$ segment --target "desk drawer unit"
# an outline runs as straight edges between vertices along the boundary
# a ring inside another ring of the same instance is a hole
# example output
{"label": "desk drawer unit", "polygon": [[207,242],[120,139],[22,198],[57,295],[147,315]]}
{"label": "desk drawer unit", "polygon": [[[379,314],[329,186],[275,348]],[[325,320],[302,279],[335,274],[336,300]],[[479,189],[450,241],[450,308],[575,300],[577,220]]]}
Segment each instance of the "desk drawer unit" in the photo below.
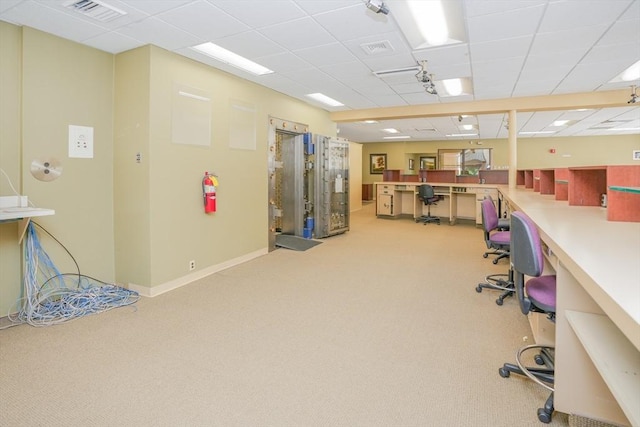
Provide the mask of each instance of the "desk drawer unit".
{"label": "desk drawer unit", "polygon": [[391,185],[377,185],[376,204],[376,215],[381,216],[394,216],[394,196],[395,186]]}

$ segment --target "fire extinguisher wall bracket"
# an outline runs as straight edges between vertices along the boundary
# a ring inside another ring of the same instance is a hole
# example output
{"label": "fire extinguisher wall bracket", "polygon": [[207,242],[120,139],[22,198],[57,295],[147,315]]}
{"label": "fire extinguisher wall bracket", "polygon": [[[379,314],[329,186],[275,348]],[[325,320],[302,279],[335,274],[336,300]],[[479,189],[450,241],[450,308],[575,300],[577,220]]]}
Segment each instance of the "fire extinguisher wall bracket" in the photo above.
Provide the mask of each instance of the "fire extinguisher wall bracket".
{"label": "fire extinguisher wall bracket", "polygon": [[216,212],[217,207],[216,204],[216,189],[215,184],[217,184],[217,181],[214,176],[211,175],[207,172],[205,172],[204,177],[202,181],[203,194],[204,208],[205,213],[211,213]]}

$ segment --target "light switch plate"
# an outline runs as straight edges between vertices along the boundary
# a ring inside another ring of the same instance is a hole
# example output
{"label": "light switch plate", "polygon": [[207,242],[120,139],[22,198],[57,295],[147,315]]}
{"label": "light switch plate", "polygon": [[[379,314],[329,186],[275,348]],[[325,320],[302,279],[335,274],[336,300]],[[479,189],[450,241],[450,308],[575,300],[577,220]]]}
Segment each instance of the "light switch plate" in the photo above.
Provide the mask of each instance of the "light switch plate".
{"label": "light switch plate", "polygon": [[93,158],[93,127],[69,125],[69,158]]}

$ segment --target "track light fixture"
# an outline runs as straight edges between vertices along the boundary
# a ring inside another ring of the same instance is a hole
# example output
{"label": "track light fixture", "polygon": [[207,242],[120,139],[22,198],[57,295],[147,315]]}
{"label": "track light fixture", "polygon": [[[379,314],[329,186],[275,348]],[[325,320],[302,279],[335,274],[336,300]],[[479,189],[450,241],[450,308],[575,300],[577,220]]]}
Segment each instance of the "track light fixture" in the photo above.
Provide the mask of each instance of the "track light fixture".
{"label": "track light fixture", "polygon": [[421,69],[416,75],[417,80],[422,83],[425,88],[426,92],[430,94],[437,95],[437,91],[433,79],[433,74],[428,73],[426,66],[426,61],[421,61]]}
{"label": "track light fixture", "polygon": [[367,0],[366,5],[366,7],[376,13],[380,13],[386,15],[390,12],[388,8],[384,3],[383,1],[379,0]]}
{"label": "track light fixture", "polygon": [[637,87],[634,85],[631,86],[632,90],[631,97],[629,101],[628,100],[628,104],[636,103],[637,101],[638,96],[637,91]]}

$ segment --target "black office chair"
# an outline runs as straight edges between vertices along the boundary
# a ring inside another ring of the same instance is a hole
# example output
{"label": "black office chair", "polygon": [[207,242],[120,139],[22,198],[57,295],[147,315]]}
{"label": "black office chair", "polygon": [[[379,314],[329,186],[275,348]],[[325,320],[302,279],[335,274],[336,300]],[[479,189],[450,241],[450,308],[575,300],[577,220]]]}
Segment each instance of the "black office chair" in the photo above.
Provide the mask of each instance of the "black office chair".
{"label": "black office chair", "polygon": [[[492,262],[497,265],[498,260],[509,256],[510,246],[510,231],[499,231],[499,221],[498,214],[491,198],[488,197],[482,200],[481,205],[482,222],[484,231],[484,237],[487,248],[493,250],[484,253],[482,257],[487,258],[489,254],[498,255]],[[485,277],[484,282],[480,283],[476,286],[476,291],[480,294],[484,288],[503,291],[496,300],[496,304],[500,306],[503,305],[504,299],[513,295],[514,291],[513,276],[513,270],[510,268],[508,273],[490,274]]]}
{"label": "black office chair", "polygon": [[[555,322],[556,300],[556,275],[543,275],[544,260],[540,238],[536,226],[530,218],[521,212],[514,212],[511,216],[511,262],[514,273],[515,290],[522,314],[527,315],[531,312],[545,313],[551,322]],[[516,364],[505,363],[499,370],[499,374],[503,377],[509,377],[513,373],[526,376],[551,392],[543,408],[539,408],[537,414],[540,422],[549,423],[553,414],[554,372],[553,365],[554,347],[536,344],[523,347],[516,352]],[[546,367],[526,367],[522,362],[522,354],[531,349],[540,349],[540,353],[534,357],[535,362],[540,366]],[[532,277],[525,282],[525,275]]]}
{"label": "black office chair", "polygon": [[415,222],[421,222],[425,225],[428,223],[436,223],[440,226],[440,217],[432,216],[430,212],[430,206],[438,203],[435,203],[440,200],[440,196],[435,195],[434,190],[432,186],[428,184],[423,184],[418,187],[418,196],[428,208],[427,215],[423,215],[417,218]]}

